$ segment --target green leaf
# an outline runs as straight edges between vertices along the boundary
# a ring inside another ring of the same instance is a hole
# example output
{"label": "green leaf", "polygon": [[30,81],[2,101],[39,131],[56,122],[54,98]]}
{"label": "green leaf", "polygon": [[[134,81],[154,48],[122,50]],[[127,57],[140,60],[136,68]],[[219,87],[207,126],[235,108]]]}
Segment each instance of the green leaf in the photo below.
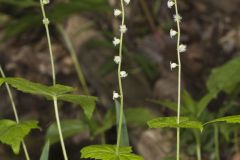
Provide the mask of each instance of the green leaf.
{"label": "green leaf", "polygon": [[139,156],[132,153],[132,148],[130,147],[121,147],[120,146],[118,155],[116,155],[116,146],[114,145],[91,145],[93,146],[88,146],[82,149],[81,152],[81,158],[90,158],[98,160],[143,160],[143,158]]}
{"label": "green leaf", "polygon": [[29,93],[31,94],[43,96],[47,98],[51,98],[50,97],[62,95],[62,94],[74,91],[75,90],[71,87],[57,84],[58,85],[52,86],[48,86],[37,83],[32,82],[22,78],[3,78],[4,81],[13,87],[20,91],[25,93]]}
{"label": "green leaf", "polygon": [[235,116],[230,116],[218,118],[210,121],[204,124],[204,125],[212,123],[220,122],[233,123],[240,123],[240,115],[233,115]]}
{"label": "green leaf", "polygon": [[141,107],[138,107],[134,108],[130,108],[126,109],[125,114],[127,122],[128,124],[132,123],[130,124],[143,125],[141,126],[146,125],[146,122],[156,117],[157,116],[153,114],[149,109]]}
{"label": "green leaf", "polygon": [[[129,146],[129,138],[126,119],[125,116],[125,115],[123,112],[122,117],[122,123],[120,137],[120,146]],[[116,119],[116,127],[117,125],[116,132],[118,133],[119,126],[120,122],[121,110],[120,103],[116,100],[115,99],[115,103]]]}
{"label": "green leaf", "polygon": [[180,119],[180,123],[177,123],[177,117],[161,117],[159,118],[158,118],[148,121],[148,126],[151,128],[185,128],[200,129],[202,132],[203,128],[202,123],[198,121],[189,120],[191,119],[188,117],[181,117]]}
{"label": "green leaf", "polygon": [[[83,131],[89,128],[88,127],[84,122],[83,122],[79,120],[61,120],[61,124],[62,132],[64,139],[67,138],[68,138],[82,132]],[[48,129],[46,135],[46,139],[49,140],[50,140],[51,144],[52,144],[56,143],[60,141],[59,136],[58,128],[57,127],[56,123],[53,123]]]}
{"label": "green leaf", "polygon": [[115,114],[113,110],[114,109],[109,109],[105,115],[103,120],[101,124],[102,125],[96,125],[96,126],[91,128],[91,133],[92,131],[93,137],[94,137],[100,134],[105,132],[113,127],[116,123],[115,124],[116,120]]}
{"label": "green leaf", "polygon": [[234,86],[240,83],[240,76],[238,76],[240,72],[240,58],[234,58],[234,59],[228,62],[220,67],[213,69],[211,74],[207,82],[207,87],[209,91],[216,90],[223,90],[227,92],[228,93],[232,90],[233,86]]}
{"label": "green leaf", "polygon": [[0,79],[0,87],[4,82],[4,80],[2,79]]}
{"label": "green leaf", "polygon": [[92,117],[93,111],[94,111],[97,99],[96,97],[90,96],[86,96],[70,94],[66,94],[58,96],[58,100],[60,100],[68,102],[79,105],[83,108],[85,115],[90,119]]}
{"label": "green leaf", "polygon": [[209,104],[211,100],[215,98],[217,96],[217,92],[215,91],[214,91],[207,93],[197,104],[197,117],[200,117],[202,113],[206,108],[208,104]]}
{"label": "green leaf", "polygon": [[[149,100],[150,102],[161,105],[164,107],[166,107],[171,110],[175,112],[177,112],[177,108],[178,106],[176,102],[174,102],[167,100]],[[187,113],[187,111],[185,107],[182,107],[181,110],[182,113],[185,114]]]}
{"label": "green leaf", "polygon": [[0,120],[0,141],[5,144],[10,145],[12,149],[15,154],[18,154],[20,149],[20,144],[29,133],[32,130],[30,129],[34,129],[38,128],[38,122],[36,121],[24,121],[17,124],[15,121],[9,120]]}
{"label": "green leaf", "polygon": [[50,142],[48,139],[47,142],[45,144],[41,154],[40,160],[48,160],[49,158]]}
{"label": "green leaf", "polygon": [[184,108],[185,108],[191,113],[195,113],[197,111],[196,104],[196,103],[192,97],[189,92],[186,91],[188,90],[184,90],[182,96],[182,100],[184,104]]}

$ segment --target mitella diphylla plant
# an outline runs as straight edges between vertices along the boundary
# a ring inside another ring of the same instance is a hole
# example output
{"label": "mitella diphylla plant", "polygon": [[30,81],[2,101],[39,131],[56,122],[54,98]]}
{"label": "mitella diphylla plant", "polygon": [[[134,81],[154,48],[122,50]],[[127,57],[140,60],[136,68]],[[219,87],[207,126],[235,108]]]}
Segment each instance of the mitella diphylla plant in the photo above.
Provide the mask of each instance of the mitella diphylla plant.
{"label": "mitella diphylla plant", "polygon": [[123,43],[124,35],[127,31],[127,27],[125,23],[125,5],[129,5],[130,1],[131,0],[120,0],[121,5],[121,9],[114,9],[113,13],[115,17],[120,17],[121,15],[121,23],[119,27],[120,36],[118,37],[114,37],[113,40],[113,45],[115,46],[119,46],[119,51],[118,55],[114,56],[113,60],[118,66],[117,73],[118,77],[119,91],[113,91],[113,95],[112,97],[114,101],[118,103],[118,99],[120,101],[119,110],[120,110],[119,117],[117,133],[117,141],[116,145],[96,145],[88,146],[82,149],[81,152],[81,158],[88,158],[104,160],[114,159],[119,160],[131,159],[132,160],[143,160],[143,158],[139,156],[132,153],[132,148],[128,146],[120,146],[121,142],[121,137],[123,120],[124,112],[123,114],[124,98],[122,86],[122,79],[127,77],[128,75],[127,71],[122,70],[123,50]]}
{"label": "mitella diphylla plant", "polygon": [[169,9],[175,8],[175,13],[173,16],[174,21],[176,22],[177,30],[171,29],[170,28],[170,33],[169,33],[171,38],[177,37],[177,44],[176,48],[177,52],[177,57],[178,61],[176,62],[170,62],[170,69],[173,70],[176,68],[178,69],[178,88],[177,93],[178,91],[177,106],[177,117],[162,117],[155,119],[149,121],[148,124],[150,128],[163,128],[167,127],[172,128],[177,128],[176,143],[176,160],[180,160],[180,128],[193,128],[202,130],[203,128],[201,123],[200,122],[191,120],[189,117],[181,117],[181,68],[182,70],[181,63],[181,54],[186,51],[187,47],[185,44],[181,44],[180,37],[181,39],[181,33],[180,24],[182,20],[182,18],[179,13],[178,11],[178,7],[177,0],[168,0],[167,5]]}

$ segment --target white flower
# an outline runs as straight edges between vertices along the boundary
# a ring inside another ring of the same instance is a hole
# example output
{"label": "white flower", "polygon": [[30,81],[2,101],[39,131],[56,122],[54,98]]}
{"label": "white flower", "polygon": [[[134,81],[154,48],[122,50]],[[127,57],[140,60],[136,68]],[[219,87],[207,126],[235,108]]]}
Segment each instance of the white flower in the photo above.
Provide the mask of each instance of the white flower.
{"label": "white flower", "polygon": [[121,61],[121,57],[119,56],[115,56],[114,58],[114,62],[117,64],[119,64]]}
{"label": "white flower", "polygon": [[119,39],[115,37],[114,36],[113,42],[114,46],[118,46],[116,45],[120,44],[120,39]]}
{"label": "white flower", "polygon": [[115,91],[113,91],[113,100],[114,100],[120,97],[120,95]]}
{"label": "white flower", "polygon": [[42,0],[43,4],[45,4],[45,5],[50,3],[50,0]]}
{"label": "white flower", "polygon": [[121,71],[120,73],[120,77],[123,78],[127,77],[128,75],[129,74],[125,71]]}
{"label": "white flower", "polygon": [[127,30],[127,29],[126,25],[120,25],[120,31],[121,33],[125,33]]}
{"label": "white flower", "polygon": [[122,11],[118,9],[114,9],[114,16],[116,16],[116,17],[120,15],[121,15]]}
{"label": "white flower", "polygon": [[126,4],[129,4],[130,2],[130,0],[124,0]]}
{"label": "white flower", "polygon": [[50,22],[48,18],[44,18],[43,20],[43,24],[48,25],[49,25]]}
{"label": "white flower", "polygon": [[178,32],[172,29],[170,31],[170,37],[173,38],[177,33]]}
{"label": "white flower", "polygon": [[172,70],[178,66],[178,64],[174,63],[173,64],[170,60],[170,66],[171,70]]}
{"label": "white flower", "polygon": [[167,4],[168,6],[168,8],[172,8],[172,5],[173,7],[175,3],[171,0],[168,0]]}
{"label": "white flower", "polygon": [[176,13],[173,17],[175,22],[181,22],[182,18],[180,15],[176,15]]}
{"label": "white flower", "polygon": [[180,44],[178,49],[180,53],[185,52],[187,48],[187,46],[183,44]]}

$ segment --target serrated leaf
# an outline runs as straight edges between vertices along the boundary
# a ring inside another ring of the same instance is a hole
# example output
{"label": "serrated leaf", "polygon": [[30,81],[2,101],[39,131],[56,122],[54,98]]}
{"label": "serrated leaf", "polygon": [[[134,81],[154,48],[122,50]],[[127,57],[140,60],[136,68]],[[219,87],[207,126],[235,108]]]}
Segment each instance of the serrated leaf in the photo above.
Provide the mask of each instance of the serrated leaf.
{"label": "serrated leaf", "polygon": [[41,154],[40,160],[48,160],[49,158],[50,142],[48,139],[47,142],[45,144]]}
{"label": "serrated leaf", "polygon": [[192,120],[191,121],[189,117],[181,117],[180,119],[180,123],[177,123],[177,117],[161,117],[159,118],[158,118],[148,121],[148,126],[151,128],[185,128],[200,129],[201,131],[203,130],[203,126],[201,122]]}
{"label": "serrated leaf", "polygon": [[9,120],[0,120],[0,141],[5,144],[10,145],[15,154],[18,154],[20,149],[20,145],[24,138],[28,135],[31,130],[31,129],[35,129],[38,128],[38,122],[36,121],[24,121],[17,124],[15,121]]}
{"label": "serrated leaf", "polygon": [[68,102],[79,105],[83,108],[85,115],[90,119],[92,117],[93,111],[94,111],[97,99],[96,97],[90,96],[86,96],[70,94],[66,94],[58,96],[58,100],[60,100]]}
{"label": "serrated leaf", "polygon": [[213,69],[211,74],[207,82],[207,87],[209,91],[216,90],[223,90],[227,92],[230,92],[234,86],[240,83],[240,76],[238,76],[240,72],[240,58],[234,58],[234,59],[217,68]]}
{"label": "serrated leaf", "polygon": [[233,115],[235,116],[230,116],[218,118],[210,121],[204,124],[204,125],[212,123],[220,122],[233,123],[240,123],[240,115]]}
{"label": "serrated leaf", "polygon": [[25,79],[21,78],[3,78],[4,81],[13,87],[20,91],[25,93],[29,93],[31,94],[43,96],[47,98],[54,97],[52,96],[57,96],[62,94],[74,91],[75,90],[71,87],[58,84],[57,84],[54,86],[47,86],[39,83],[35,83]]}
{"label": "serrated leaf", "polygon": [[[79,120],[61,120],[61,124],[62,132],[64,139],[75,135],[87,129],[88,127],[85,123]],[[52,145],[53,144],[59,142],[59,134],[58,129],[56,123],[53,123],[48,129],[46,134],[46,138],[47,140],[49,139]]]}
{"label": "serrated leaf", "polygon": [[83,148],[81,151],[81,158],[90,158],[98,160],[143,160],[143,158],[137,155],[132,153],[132,148],[130,147],[120,147],[119,149],[119,153],[120,154],[116,155],[116,146],[114,145],[91,145],[93,146],[88,146]]}

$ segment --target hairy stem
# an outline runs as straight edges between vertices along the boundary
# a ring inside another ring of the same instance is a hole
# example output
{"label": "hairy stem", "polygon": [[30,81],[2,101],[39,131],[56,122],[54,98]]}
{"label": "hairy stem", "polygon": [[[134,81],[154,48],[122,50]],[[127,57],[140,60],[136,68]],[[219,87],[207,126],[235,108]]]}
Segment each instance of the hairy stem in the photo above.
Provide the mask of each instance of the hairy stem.
{"label": "hairy stem", "polygon": [[[43,17],[43,23],[45,26],[47,37],[48,44],[50,56],[52,71],[52,77],[53,85],[56,85],[56,79],[55,70],[54,59],[52,49],[51,40],[48,25],[49,25],[49,21],[46,15],[43,2],[44,1],[40,0],[41,9]],[[68,156],[67,155],[65,146],[61,128],[59,115],[58,111],[58,107],[57,98],[55,97],[53,97],[54,105],[55,115],[57,123],[59,135],[62,149],[64,158],[64,160],[68,160]]]}
{"label": "hairy stem", "polygon": [[80,64],[77,57],[77,54],[69,37],[61,25],[58,24],[57,27],[59,31],[62,36],[67,48],[69,51],[75,67],[78,77],[79,80],[83,89],[84,93],[84,94],[89,95],[90,95],[89,89],[87,85],[85,77]]}
{"label": "hairy stem", "polygon": [[[8,95],[10,99],[11,104],[14,114],[16,122],[19,123],[19,119],[17,111],[16,105],[14,101],[12,92],[8,84],[6,82],[5,84],[6,88],[8,93]],[[30,157],[26,146],[24,141],[22,141],[22,145],[26,159],[26,160],[30,160]],[[5,74],[1,66],[0,67],[0,72],[2,77],[5,78],[6,78]]]}
{"label": "hairy stem", "polygon": [[219,145],[219,129],[216,123],[214,126],[214,135],[215,149],[215,154],[216,160],[220,160]]}
{"label": "hairy stem", "polygon": [[[119,84],[120,98],[120,112],[119,123],[117,135],[117,139],[116,150],[117,156],[119,152],[120,143],[121,139],[121,134],[123,119],[123,104],[124,100],[123,93],[122,84],[122,80],[120,75],[122,62],[123,43],[123,34],[125,33],[121,32],[120,39],[119,52],[119,56],[121,60],[119,64],[118,65],[118,80]],[[125,1],[121,0],[122,17],[121,25],[124,25],[125,23],[125,13],[124,2]]]}
{"label": "hairy stem", "polygon": [[[178,103],[177,116],[177,123],[180,123],[180,119],[181,109],[180,111],[181,105],[181,59],[179,50],[180,42],[181,33],[180,26],[180,20],[177,20],[177,33],[178,31],[177,38],[177,51],[178,67],[178,101],[177,105]],[[180,128],[177,128],[177,142],[176,147],[177,149],[176,154],[177,160],[180,160]],[[180,16],[178,12],[178,9],[177,0],[175,0],[175,8],[176,16],[178,17]]]}

